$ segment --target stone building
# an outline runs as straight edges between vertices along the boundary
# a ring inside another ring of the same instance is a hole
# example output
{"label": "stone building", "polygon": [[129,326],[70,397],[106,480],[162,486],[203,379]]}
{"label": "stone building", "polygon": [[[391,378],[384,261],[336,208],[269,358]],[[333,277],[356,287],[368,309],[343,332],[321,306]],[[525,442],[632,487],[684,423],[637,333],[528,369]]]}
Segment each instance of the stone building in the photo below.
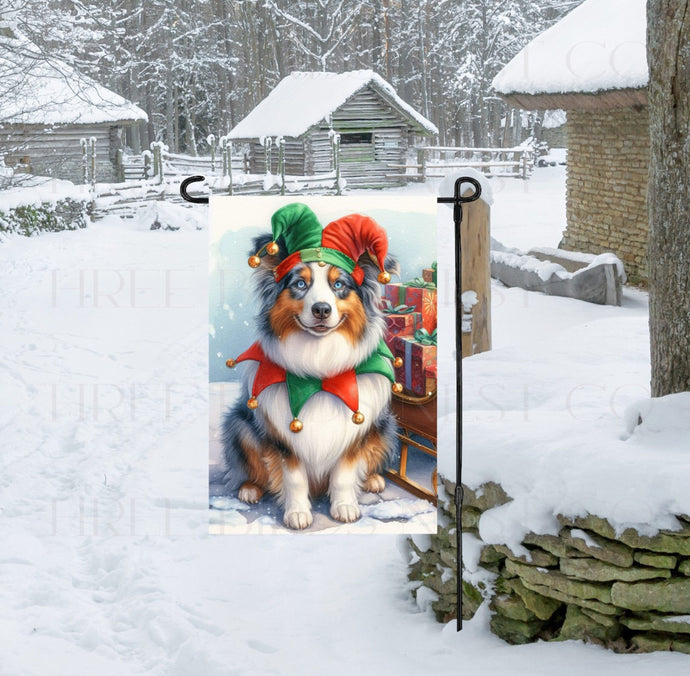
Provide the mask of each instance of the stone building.
{"label": "stone building", "polygon": [[493,85],[497,92],[512,105],[529,110],[567,110],[566,134],[568,151],[567,198],[567,226],[559,247],[591,253],[613,252],[624,262],[629,279],[636,283],[647,278],[646,249],[648,222],[646,197],[649,157],[648,111],[647,103],[646,20],[645,0],[586,0],[581,5],[526,46],[494,79]]}

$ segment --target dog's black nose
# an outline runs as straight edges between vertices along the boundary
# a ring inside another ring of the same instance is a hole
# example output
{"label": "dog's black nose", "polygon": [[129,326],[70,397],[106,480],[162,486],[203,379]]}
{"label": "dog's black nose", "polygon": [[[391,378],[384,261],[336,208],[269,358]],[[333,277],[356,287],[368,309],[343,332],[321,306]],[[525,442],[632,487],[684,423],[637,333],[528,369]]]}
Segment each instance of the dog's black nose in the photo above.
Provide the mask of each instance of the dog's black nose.
{"label": "dog's black nose", "polygon": [[331,306],[327,303],[323,302],[318,302],[313,304],[312,309],[312,313],[314,317],[322,321],[330,316],[332,310]]}

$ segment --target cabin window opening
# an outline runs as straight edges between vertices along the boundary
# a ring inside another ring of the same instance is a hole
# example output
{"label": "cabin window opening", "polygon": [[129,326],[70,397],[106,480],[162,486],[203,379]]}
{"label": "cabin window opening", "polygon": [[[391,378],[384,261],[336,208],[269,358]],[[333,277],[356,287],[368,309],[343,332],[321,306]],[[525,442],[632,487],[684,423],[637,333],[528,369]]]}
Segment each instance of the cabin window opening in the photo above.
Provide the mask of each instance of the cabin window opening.
{"label": "cabin window opening", "polygon": [[363,133],[358,132],[356,133],[340,133],[340,142],[341,146],[345,145],[366,144],[371,144],[373,141],[373,132]]}
{"label": "cabin window opening", "polygon": [[367,163],[375,160],[375,153],[374,134],[371,132],[340,132],[340,160],[344,163]]}

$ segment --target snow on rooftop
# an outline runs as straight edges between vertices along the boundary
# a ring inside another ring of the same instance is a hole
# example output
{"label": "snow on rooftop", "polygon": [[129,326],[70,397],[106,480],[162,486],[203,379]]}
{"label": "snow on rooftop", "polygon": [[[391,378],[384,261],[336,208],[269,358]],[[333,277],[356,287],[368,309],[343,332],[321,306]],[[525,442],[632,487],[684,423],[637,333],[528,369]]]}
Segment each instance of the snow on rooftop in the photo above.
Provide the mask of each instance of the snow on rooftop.
{"label": "snow on rooftop", "polygon": [[264,100],[230,132],[229,137],[233,139],[257,138],[264,136],[281,136],[298,137],[314,125],[324,120],[363,87],[370,85],[396,106],[401,112],[430,133],[437,134],[437,127],[400,98],[392,86],[372,70],[360,70],[342,73],[320,72],[295,72],[284,78]]}
{"label": "snow on rooftop", "polygon": [[147,121],[147,114],[136,105],[82,74],[66,63],[40,51],[37,47],[24,38],[0,37],[0,99],[2,103],[0,110],[0,124],[95,124],[113,122]]}
{"label": "snow on rooftop", "polygon": [[530,94],[587,93],[614,89],[645,88],[649,79],[646,57],[646,0],[586,0],[556,24],[538,36],[514,57],[494,78],[492,85],[501,94],[519,93]]}

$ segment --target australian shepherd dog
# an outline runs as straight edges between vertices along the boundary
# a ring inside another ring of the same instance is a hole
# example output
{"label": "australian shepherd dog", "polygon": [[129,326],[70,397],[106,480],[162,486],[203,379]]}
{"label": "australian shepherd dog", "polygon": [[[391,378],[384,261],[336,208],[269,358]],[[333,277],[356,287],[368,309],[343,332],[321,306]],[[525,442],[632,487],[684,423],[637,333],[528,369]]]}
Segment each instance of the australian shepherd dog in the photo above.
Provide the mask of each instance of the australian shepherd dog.
{"label": "australian shepherd dog", "polygon": [[[358,497],[362,491],[381,492],[386,484],[380,473],[395,444],[396,422],[390,409],[391,381],[378,373],[363,373],[356,376],[359,398],[359,410],[365,421],[353,425],[353,413],[339,397],[322,390],[307,399],[300,412],[301,429],[298,434],[290,431],[291,411],[286,381],[262,389],[254,409],[246,407],[259,366],[254,360],[246,363],[241,395],[223,421],[223,449],[229,467],[242,466],[247,476],[238,493],[239,500],[256,504],[266,492],[274,494],[284,510],[283,522],[291,529],[307,529],[313,522],[310,498],[327,493],[330,499],[330,515],[339,522],[353,522],[361,516]],[[288,255],[282,244],[277,254],[264,256],[254,274],[260,311],[257,318],[258,346],[272,363],[297,376],[325,379],[353,369],[376,351],[386,329],[379,306],[381,290],[377,277],[378,269],[365,252],[357,262],[365,277],[360,285],[345,270],[323,261],[297,264],[277,283],[272,270]],[[255,251],[264,247],[272,238],[268,235],[255,239]],[[385,269],[397,272],[397,263],[388,257]]]}

